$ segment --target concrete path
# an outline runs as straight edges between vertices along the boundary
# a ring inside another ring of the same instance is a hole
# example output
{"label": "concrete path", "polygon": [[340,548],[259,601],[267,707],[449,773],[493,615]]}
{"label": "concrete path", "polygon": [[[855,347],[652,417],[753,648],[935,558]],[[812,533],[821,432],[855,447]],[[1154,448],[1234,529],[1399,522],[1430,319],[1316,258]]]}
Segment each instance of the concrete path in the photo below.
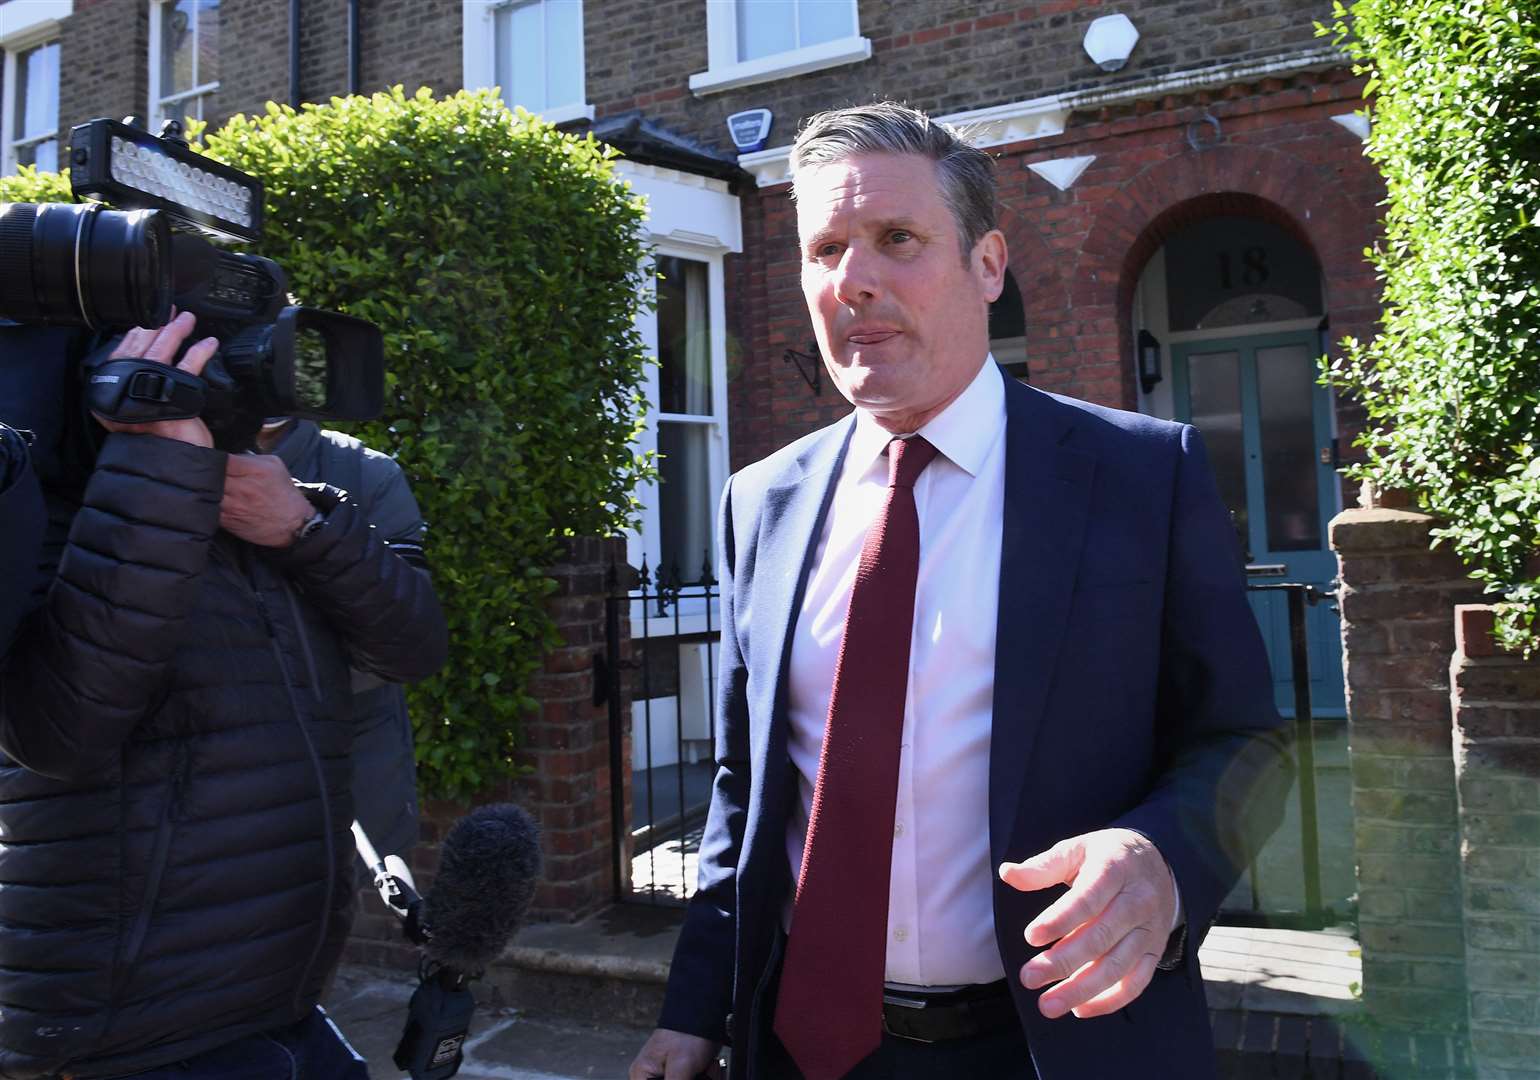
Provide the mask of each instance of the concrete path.
{"label": "concrete path", "polygon": [[[534,1018],[512,1008],[479,1007],[472,1021],[472,1035],[465,1047],[465,1062],[457,1076],[469,1080],[580,1080],[621,1078],[647,1033],[635,1027]],[[416,982],[412,976],[347,964],[340,972],[327,999],[327,1008],[353,1046],[369,1063],[373,1080],[396,1080],[407,1075],[392,1065],[391,1058],[406,1019],[408,1002]]]}
{"label": "concrete path", "polygon": [[[547,924],[527,928],[487,982],[476,987],[478,1007],[460,1076],[470,1080],[577,1080],[621,1078],[648,1031],[677,932],[677,910],[627,906],[569,925]],[[1211,932],[1200,954],[1218,1032],[1236,1018],[1273,1017],[1274,1032],[1287,1030],[1282,1018],[1328,1018],[1350,1024],[1360,1010],[1354,988],[1361,977],[1356,942],[1344,931],[1313,933],[1219,927]],[[404,1075],[389,1062],[405,1021],[415,978],[412,973],[349,965],[343,967],[327,999],[327,1008],[370,1066],[375,1080],[397,1080]]]}

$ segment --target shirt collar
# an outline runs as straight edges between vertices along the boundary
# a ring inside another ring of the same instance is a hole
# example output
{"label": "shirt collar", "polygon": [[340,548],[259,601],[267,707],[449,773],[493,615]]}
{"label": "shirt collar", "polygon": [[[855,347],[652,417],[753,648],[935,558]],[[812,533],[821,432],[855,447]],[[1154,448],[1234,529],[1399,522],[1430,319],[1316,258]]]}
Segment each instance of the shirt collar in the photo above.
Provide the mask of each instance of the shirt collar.
{"label": "shirt collar", "polygon": [[[1005,423],[1005,400],[1003,377],[992,355],[988,355],[974,379],[955,400],[916,433],[926,438],[944,457],[973,477],[978,474]],[[881,427],[870,413],[856,409],[856,424],[848,454],[848,465],[864,473],[882,454],[893,435]]]}

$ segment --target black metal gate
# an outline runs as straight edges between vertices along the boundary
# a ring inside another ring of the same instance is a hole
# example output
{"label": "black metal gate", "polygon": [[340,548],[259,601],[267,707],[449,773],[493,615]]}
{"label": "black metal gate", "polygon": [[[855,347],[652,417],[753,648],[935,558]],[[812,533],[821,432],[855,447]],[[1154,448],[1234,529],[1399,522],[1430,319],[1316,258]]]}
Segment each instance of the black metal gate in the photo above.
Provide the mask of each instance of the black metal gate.
{"label": "black metal gate", "polygon": [[[655,576],[644,562],[636,589],[620,591],[613,567],[606,611],[606,652],[597,691],[609,706],[614,887],[616,900],[667,905],[682,904],[695,889],[697,850],[711,788],[716,715],[714,643],[719,639],[718,587],[707,564],[696,581],[680,582],[677,571]],[[1350,913],[1334,909],[1323,900],[1315,734],[1311,702],[1306,607],[1335,597],[1313,586],[1294,583],[1250,583],[1248,592],[1282,594],[1287,604],[1292,663],[1299,857],[1304,903],[1281,907],[1270,903],[1255,860],[1248,869],[1244,888],[1231,895],[1249,894],[1249,902],[1230,903],[1217,919],[1224,925],[1319,929],[1345,920]],[[705,678],[694,694],[686,694],[683,657],[691,653],[698,658],[692,678]],[[632,660],[622,660],[623,620],[630,620]],[[629,675],[631,716],[627,718],[621,680]]]}
{"label": "black metal gate", "polygon": [[1323,899],[1320,830],[1320,810],[1317,787],[1316,724],[1311,702],[1311,680],[1306,615],[1307,605],[1336,600],[1334,595],[1307,584],[1248,582],[1247,591],[1254,594],[1281,594],[1287,602],[1293,699],[1299,856],[1299,869],[1303,886],[1303,905],[1276,909],[1268,904],[1260,884],[1257,859],[1248,867],[1244,891],[1249,893],[1249,904],[1222,907],[1217,922],[1222,925],[1274,927],[1314,931],[1342,921],[1347,913],[1334,910]]}
{"label": "black metal gate", "polygon": [[[609,710],[613,876],[616,900],[664,905],[682,904],[695,889],[697,852],[714,773],[716,643],[720,636],[717,585],[708,559],[695,581],[681,581],[677,567],[655,576],[644,560],[636,588],[622,592],[613,566],[606,602],[606,668],[595,686],[603,686]],[[622,660],[622,642],[627,635],[623,620],[628,620],[632,659]],[[623,676],[629,676],[630,717],[626,716],[627,696],[621,692]]]}

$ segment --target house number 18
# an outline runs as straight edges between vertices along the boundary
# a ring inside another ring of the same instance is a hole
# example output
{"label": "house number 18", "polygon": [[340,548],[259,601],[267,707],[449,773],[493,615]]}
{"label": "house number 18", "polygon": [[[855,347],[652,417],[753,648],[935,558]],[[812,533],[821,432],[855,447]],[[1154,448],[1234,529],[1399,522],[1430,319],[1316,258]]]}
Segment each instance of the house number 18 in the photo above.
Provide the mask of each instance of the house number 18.
{"label": "house number 18", "polygon": [[[1240,267],[1239,284],[1251,288],[1259,287],[1269,281],[1270,273],[1267,248],[1254,246],[1242,250],[1240,257]],[[1232,252],[1222,251],[1218,253],[1220,287],[1225,290],[1234,289],[1236,285]]]}

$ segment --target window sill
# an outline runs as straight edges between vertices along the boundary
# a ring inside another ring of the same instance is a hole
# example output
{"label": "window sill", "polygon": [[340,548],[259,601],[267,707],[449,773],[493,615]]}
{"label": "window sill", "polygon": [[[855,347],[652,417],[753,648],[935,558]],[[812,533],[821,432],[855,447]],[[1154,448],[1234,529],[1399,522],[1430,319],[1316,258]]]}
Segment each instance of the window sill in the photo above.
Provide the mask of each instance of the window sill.
{"label": "window sill", "polygon": [[593,121],[595,117],[595,106],[587,103],[579,103],[542,110],[527,110],[540,119],[551,124],[558,125],[580,120]]}
{"label": "window sill", "polygon": [[868,38],[856,36],[837,40],[694,74],[689,79],[690,90],[698,96],[727,91],[741,87],[777,80],[866,60],[871,56],[871,44]]}

